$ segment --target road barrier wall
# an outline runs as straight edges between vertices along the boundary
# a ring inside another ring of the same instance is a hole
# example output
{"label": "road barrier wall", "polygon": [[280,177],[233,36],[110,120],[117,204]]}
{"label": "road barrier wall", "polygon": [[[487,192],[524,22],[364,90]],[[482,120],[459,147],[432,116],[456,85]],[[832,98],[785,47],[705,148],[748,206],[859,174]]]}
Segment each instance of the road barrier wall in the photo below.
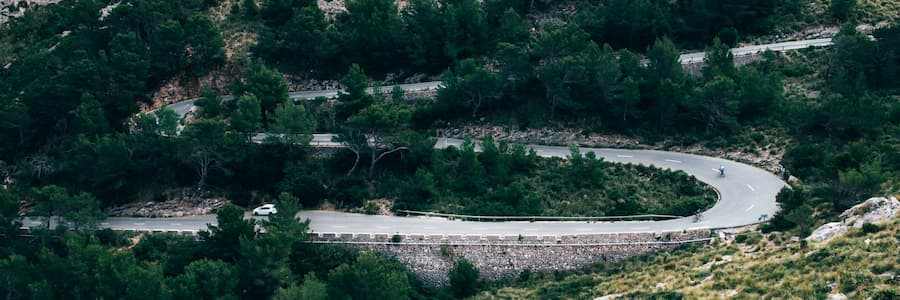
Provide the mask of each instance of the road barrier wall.
{"label": "road barrier wall", "polygon": [[427,283],[436,286],[446,285],[449,281],[448,273],[457,258],[464,257],[479,269],[482,279],[493,280],[517,277],[524,270],[537,271],[568,270],[580,268],[596,263],[613,262],[637,255],[670,250],[687,243],[707,243],[712,240],[710,230],[695,230],[691,231],[664,233],[594,234],[588,235],[514,235],[415,235],[317,233],[312,236],[310,243],[321,244],[345,244],[366,251],[378,252],[396,259]]}

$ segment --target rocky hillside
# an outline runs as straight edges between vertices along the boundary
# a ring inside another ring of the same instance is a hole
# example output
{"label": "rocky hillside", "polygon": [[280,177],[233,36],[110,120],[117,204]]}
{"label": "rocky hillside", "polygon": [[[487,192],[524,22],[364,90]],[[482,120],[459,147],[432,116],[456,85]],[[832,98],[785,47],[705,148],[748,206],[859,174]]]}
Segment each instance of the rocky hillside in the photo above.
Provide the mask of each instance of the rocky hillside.
{"label": "rocky hillside", "polygon": [[481,294],[477,299],[538,299],[561,298],[586,299],[646,298],[655,296],[669,298],[704,299],[716,298],[769,299],[898,299],[900,295],[900,228],[900,202],[895,198],[873,198],[846,211],[842,216],[843,221],[821,227],[816,233],[831,232],[828,239],[819,238],[817,234],[806,240],[780,233],[748,233],[725,237],[712,245],[693,247],[636,259],[612,265],[601,265],[573,274],[545,274],[520,277],[518,281],[505,287]]}
{"label": "rocky hillside", "polygon": [[14,18],[20,16],[29,8],[35,6],[44,5],[54,3],[56,3],[60,0],[0,0],[0,26],[6,23],[10,18]]}

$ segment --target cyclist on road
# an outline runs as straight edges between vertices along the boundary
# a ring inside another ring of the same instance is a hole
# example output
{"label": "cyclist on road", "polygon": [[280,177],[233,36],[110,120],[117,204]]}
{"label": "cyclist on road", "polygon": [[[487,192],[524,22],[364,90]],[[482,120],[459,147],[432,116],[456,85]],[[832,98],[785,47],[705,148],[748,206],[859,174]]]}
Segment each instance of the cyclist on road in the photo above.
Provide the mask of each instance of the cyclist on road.
{"label": "cyclist on road", "polygon": [[725,169],[724,165],[720,165],[719,168],[720,176],[724,176],[725,174]]}

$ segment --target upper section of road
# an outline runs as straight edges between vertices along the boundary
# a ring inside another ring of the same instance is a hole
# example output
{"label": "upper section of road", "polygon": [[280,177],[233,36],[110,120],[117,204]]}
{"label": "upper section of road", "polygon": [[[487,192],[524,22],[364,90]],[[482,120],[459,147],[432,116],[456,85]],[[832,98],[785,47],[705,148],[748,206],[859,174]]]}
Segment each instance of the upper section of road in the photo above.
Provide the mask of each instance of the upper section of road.
{"label": "upper section of road", "polygon": [[[822,47],[832,45],[832,38],[815,39],[784,42],[740,47],[731,49],[732,54],[736,57],[750,55],[769,50],[778,52],[813,47]],[[384,86],[366,88],[369,94],[390,92],[396,85],[407,92],[419,92],[439,89],[444,84],[440,81],[427,82]],[[318,98],[336,98],[342,90],[338,89],[330,89],[328,90],[304,91],[293,92],[289,93],[289,97],[294,100],[310,100]],[[198,99],[191,99],[168,105],[167,108],[174,110],[183,119],[186,114],[195,109],[194,102]],[[705,52],[698,52],[679,55],[679,61],[683,64],[689,64],[699,62],[703,60],[705,56]],[[234,96],[222,96],[223,100],[228,101],[234,99]],[[645,64],[649,62],[648,60],[640,61]]]}

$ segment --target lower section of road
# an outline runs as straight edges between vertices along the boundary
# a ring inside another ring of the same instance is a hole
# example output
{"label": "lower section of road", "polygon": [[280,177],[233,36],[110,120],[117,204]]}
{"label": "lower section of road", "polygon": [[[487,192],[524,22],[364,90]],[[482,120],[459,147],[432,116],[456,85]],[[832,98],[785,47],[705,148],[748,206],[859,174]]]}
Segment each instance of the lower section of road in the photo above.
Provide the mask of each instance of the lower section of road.
{"label": "lower section of road", "polygon": [[[716,189],[720,197],[714,207],[703,213],[700,220],[690,217],[659,221],[632,221],[610,222],[581,221],[577,222],[551,221],[474,222],[468,221],[455,221],[437,217],[406,217],[365,215],[326,211],[302,211],[300,217],[311,220],[311,231],[323,233],[360,234],[417,234],[440,235],[557,235],[646,232],[667,232],[700,229],[728,228],[754,224],[774,214],[777,209],[775,198],[778,192],[787,185],[775,175],[755,167],[724,159],[681,153],[647,150],[581,148],[581,153],[592,152],[610,162],[649,165],[683,171]],[[215,215],[178,218],[108,218],[101,226],[121,230],[168,231],[188,231],[205,230],[208,224],[215,224]],[[568,147],[530,145],[538,155],[544,157],[566,157],[571,153]],[[435,147],[440,148],[460,145],[463,141],[454,139],[439,139]],[[25,226],[40,226],[39,222],[26,219]],[[728,176],[720,176],[718,166],[725,166]],[[331,141],[327,135],[316,136],[322,142]]]}

